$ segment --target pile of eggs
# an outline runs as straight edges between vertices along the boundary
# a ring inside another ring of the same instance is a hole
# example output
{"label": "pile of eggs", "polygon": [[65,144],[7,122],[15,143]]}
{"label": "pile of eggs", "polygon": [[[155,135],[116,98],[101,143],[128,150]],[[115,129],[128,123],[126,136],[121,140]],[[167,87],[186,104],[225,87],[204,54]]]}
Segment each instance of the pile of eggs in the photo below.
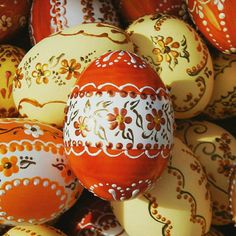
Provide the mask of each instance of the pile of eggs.
{"label": "pile of eggs", "polygon": [[7,236],[35,235],[52,236],[62,235],[75,236],[79,235],[134,236],[224,236],[235,235],[236,211],[236,131],[235,127],[236,107],[236,47],[235,26],[232,22],[236,5],[233,1],[167,0],[69,0],[39,0],[2,0],[0,6],[0,218],[0,234]]}

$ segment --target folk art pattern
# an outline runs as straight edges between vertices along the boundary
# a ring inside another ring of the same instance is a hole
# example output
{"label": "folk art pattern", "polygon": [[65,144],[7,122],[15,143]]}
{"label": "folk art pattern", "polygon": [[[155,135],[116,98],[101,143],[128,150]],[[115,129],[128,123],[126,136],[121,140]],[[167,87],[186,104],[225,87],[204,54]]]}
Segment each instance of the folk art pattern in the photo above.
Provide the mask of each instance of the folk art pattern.
{"label": "folk art pattern", "polygon": [[[159,175],[170,154],[172,146],[172,134],[174,125],[173,120],[173,110],[170,101],[169,94],[154,72],[145,62],[135,55],[124,51],[115,51],[102,56],[91,64],[86,70],[71,92],[66,111],[66,119],[64,129],[64,139],[65,149],[74,170],[78,175],[81,182],[93,193],[104,199],[123,200],[135,197],[143,191],[143,189],[149,188]],[[104,180],[97,182],[95,176],[88,180],[79,169],[83,166],[92,165],[95,169],[102,165],[104,170]],[[131,167],[131,172],[137,173],[136,179],[131,180],[128,173],[124,176],[119,180],[115,176],[119,173],[114,169],[116,164],[124,167],[125,172],[127,171],[124,163]],[[151,176],[139,170],[141,162],[152,170],[151,163],[160,163],[155,174]],[[119,68],[122,68],[120,73],[132,74],[130,83],[125,82],[127,78],[118,79],[112,75],[118,74]],[[103,158],[114,172],[110,178],[105,174],[107,166],[101,163]],[[90,73],[96,69],[98,79],[89,79]],[[144,80],[149,79],[150,82],[140,81],[136,74],[131,71],[137,71]],[[155,87],[149,86],[153,83]],[[112,178],[117,179],[115,183]],[[105,70],[106,78],[103,75]],[[127,179],[126,183],[122,178]],[[142,83],[147,85],[142,87]]]}
{"label": "folk art pattern", "polygon": [[15,225],[25,223],[29,223],[33,224],[46,222],[55,218],[73,205],[79,196],[83,189],[72,172],[64,155],[64,149],[62,141],[62,132],[55,128],[25,119],[10,118],[0,120],[0,135],[2,136],[0,144],[0,152],[2,156],[0,166],[0,177],[1,181],[0,192],[0,205],[1,209],[0,214],[0,219],[3,224]]}

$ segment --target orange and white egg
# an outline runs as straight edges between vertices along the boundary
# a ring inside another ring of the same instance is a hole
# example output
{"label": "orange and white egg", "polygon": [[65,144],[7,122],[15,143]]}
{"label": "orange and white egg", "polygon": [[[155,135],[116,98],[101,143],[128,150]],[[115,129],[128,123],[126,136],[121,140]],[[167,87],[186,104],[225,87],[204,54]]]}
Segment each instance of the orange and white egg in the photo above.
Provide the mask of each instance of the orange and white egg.
{"label": "orange and white egg", "polygon": [[214,81],[212,60],[207,47],[194,29],[188,24],[173,16],[160,14],[158,15],[149,15],[139,18],[130,25],[127,30],[135,46],[136,53],[141,56],[154,68],[161,78],[165,85],[170,87],[171,96],[176,118],[181,119],[193,117],[204,111],[205,108],[209,102],[212,94]]}
{"label": "orange and white egg", "polygon": [[104,22],[112,24],[118,26],[120,25],[118,17],[116,10],[113,6],[111,1],[107,0],[91,0],[87,1],[81,0],[72,0],[68,1],[64,0],[51,1],[45,0],[34,0],[32,4],[30,16],[30,34],[32,41],[34,44],[38,42],[51,34],[76,25],[82,23],[100,22]]}
{"label": "orange and white egg", "polygon": [[133,51],[133,46],[127,34],[123,30],[112,25],[101,23],[88,23],[69,28],[42,40],[32,48],[25,56],[18,67],[14,81],[13,95],[15,103],[20,114],[31,119],[36,119],[43,122],[56,125],[62,128],[64,117],[64,110],[70,91],[78,78],[80,74],[87,65],[102,54],[111,50],[126,50]]}
{"label": "orange and white egg", "polygon": [[11,225],[26,224],[39,224],[50,221],[54,219],[72,206],[79,196],[83,189],[77,180],[70,168],[67,160],[64,154],[64,150],[62,132],[55,128],[37,121],[33,121],[25,119],[10,118],[0,120],[0,151],[1,155],[0,162],[0,216],[1,224]]}
{"label": "orange and white egg", "polygon": [[22,49],[11,45],[3,44],[1,45],[0,46],[0,117],[16,117],[18,114],[17,110],[14,103],[13,96],[13,78],[15,73],[18,66],[25,54],[25,51]]}
{"label": "orange and white egg", "polygon": [[229,195],[228,191],[229,187],[229,182],[230,170],[232,166],[236,160],[236,141],[234,137],[228,132],[224,129],[219,126],[209,122],[205,121],[183,121],[177,126],[177,130],[176,135],[184,141],[192,150],[206,170],[209,187],[212,196],[213,212],[213,217],[212,221],[214,225],[223,225],[227,224],[232,223],[232,218],[230,213],[229,202]]}
{"label": "orange and white egg", "polygon": [[143,236],[143,235],[154,236],[158,235],[185,236],[202,236],[209,231],[211,220],[211,203],[210,194],[207,185],[207,179],[204,171],[200,163],[189,148],[177,138],[175,138],[172,158],[170,160],[167,167],[162,176],[153,188],[153,189],[145,193],[142,196],[132,200],[122,202],[116,201],[112,201],[111,204],[113,208],[113,211],[120,223],[126,231],[128,235]]}

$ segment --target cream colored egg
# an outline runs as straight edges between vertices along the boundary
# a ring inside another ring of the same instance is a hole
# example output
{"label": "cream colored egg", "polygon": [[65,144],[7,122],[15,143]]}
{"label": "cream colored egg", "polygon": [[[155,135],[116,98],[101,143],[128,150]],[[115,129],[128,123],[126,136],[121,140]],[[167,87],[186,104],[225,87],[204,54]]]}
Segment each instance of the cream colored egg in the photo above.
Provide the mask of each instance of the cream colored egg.
{"label": "cream colored egg", "polygon": [[66,236],[66,234],[65,234],[59,230],[53,227],[45,225],[34,225],[32,226],[17,226],[11,229],[6,233],[2,236]]}
{"label": "cream colored egg", "polygon": [[116,201],[111,202],[114,212],[118,220],[124,228],[129,236],[142,236],[146,235],[151,236],[163,235],[180,236],[203,236],[209,230],[211,222],[211,206],[210,195],[207,186],[207,181],[205,173],[200,163],[192,153],[190,149],[177,138],[176,137],[172,156],[167,167],[162,176],[153,189],[140,197],[135,199],[122,202]]}
{"label": "cream colored egg", "polygon": [[225,118],[232,117],[236,115],[236,59],[236,55],[232,54],[228,55],[220,53],[214,58],[213,56],[214,74],[214,88],[212,97],[206,109],[205,113],[209,115],[212,119],[220,119]]}
{"label": "cream colored egg", "polygon": [[228,192],[229,186],[229,178],[231,165],[236,162],[236,141],[234,137],[228,132],[222,128],[212,123],[204,121],[187,121],[180,123],[177,127],[177,131],[176,135],[182,139],[192,150],[206,170],[209,186],[211,192],[213,204],[213,224],[221,225],[231,223],[232,215],[231,217],[229,206],[229,196]]}
{"label": "cream colored egg", "polygon": [[18,114],[17,110],[15,106],[12,93],[13,89],[13,78],[17,68],[20,62],[24,56],[26,52],[22,49],[11,45],[0,45],[0,117],[16,117]]}
{"label": "cream colored egg", "polygon": [[28,52],[19,65],[14,81],[14,85],[13,94],[15,103],[21,115],[26,117],[62,127],[64,118],[64,110],[70,91],[83,70],[89,63],[102,54],[110,50],[126,50],[133,51],[133,45],[130,40],[128,35],[122,30],[112,25],[101,23],[89,23],[79,25],[64,30],[49,37],[44,39],[37,44]]}
{"label": "cream colored egg", "polygon": [[127,31],[135,45],[136,53],[146,59],[159,75],[165,84],[170,87],[171,96],[175,112],[175,116],[180,119],[185,118],[189,118],[197,115],[203,111],[207,105],[212,94],[213,86],[213,69],[212,60],[210,55],[208,49],[194,29],[189,25],[183,21],[173,16],[163,15],[160,14],[156,16],[150,15],[140,18],[130,25]]}

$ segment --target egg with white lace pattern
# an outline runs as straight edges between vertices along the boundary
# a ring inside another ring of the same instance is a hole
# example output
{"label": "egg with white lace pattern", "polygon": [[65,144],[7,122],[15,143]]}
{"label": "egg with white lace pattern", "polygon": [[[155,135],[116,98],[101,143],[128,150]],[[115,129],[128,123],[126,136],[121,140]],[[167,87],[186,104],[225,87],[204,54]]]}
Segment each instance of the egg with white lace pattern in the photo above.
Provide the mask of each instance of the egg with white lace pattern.
{"label": "egg with white lace pattern", "polygon": [[143,60],[135,54],[125,51],[114,51],[105,54],[91,63],[80,77],[73,89],[68,100],[66,120],[64,128],[64,142],[66,151],[71,167],[80,181],[89,191],[106,200],[124,200],[136,197],[148,188],[159,178],[165,167],[172,149],[174,120],[173,111],[168,91],[154,70]]}

